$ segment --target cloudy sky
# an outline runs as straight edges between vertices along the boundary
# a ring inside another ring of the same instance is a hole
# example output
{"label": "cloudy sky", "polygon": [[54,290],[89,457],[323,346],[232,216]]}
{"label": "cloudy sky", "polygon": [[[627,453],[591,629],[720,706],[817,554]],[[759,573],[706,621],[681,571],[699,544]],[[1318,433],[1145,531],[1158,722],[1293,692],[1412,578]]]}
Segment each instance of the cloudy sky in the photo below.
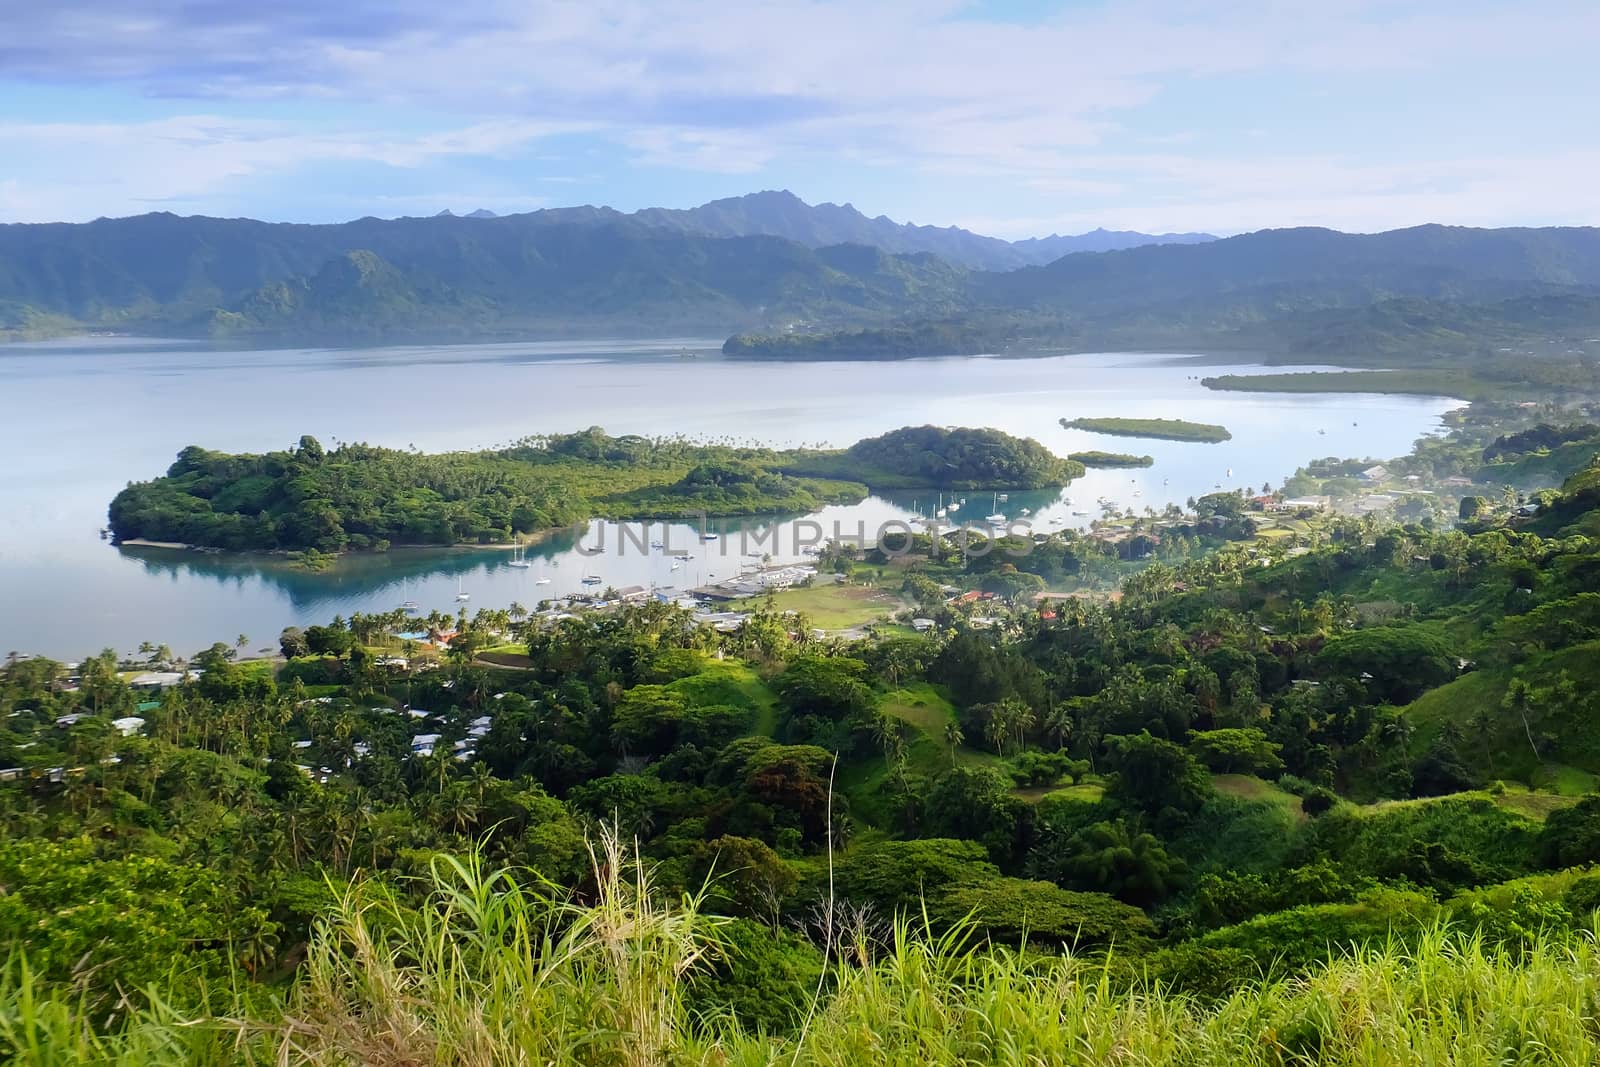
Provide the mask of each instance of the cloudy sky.
{"label": "cloudy sky", "polygon": [[1106,0],[0,0],[0,221],[82,220],[155,210],[315,222],[485,207],[502,212],[581,203],[679,206],[770,187],[921,223],[956,224],[1009,238],[1103,227],[1224,232],[1306,223],[1369,231],[1430,221],[1483,225],[1600,224],[1600,4],[1592,0]]}

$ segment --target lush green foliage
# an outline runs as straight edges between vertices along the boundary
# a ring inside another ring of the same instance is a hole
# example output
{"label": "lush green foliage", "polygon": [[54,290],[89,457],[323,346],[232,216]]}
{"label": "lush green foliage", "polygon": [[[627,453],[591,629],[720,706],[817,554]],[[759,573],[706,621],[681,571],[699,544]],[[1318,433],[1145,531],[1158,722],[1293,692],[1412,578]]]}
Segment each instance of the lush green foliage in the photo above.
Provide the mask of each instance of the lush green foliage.
{"label": "lush green foliage", "polygon": [[[627,606],[553,619],[490,610],[425,624],[463,632],[427,648],[392,635],[404,617],[360,615],[281,634],[286,663],[242,662],[222,643],[187,658],[147,645],[137,661],[102,652],[72,666],[20,658],[0,668],[0,929],[20,1010],[0,1009],[0,1038],[182,1050],[231,1039],[257,1055],[294,1025],[294,1047],[326,1060],[370,1061],[395,1033],[436,1059],[472,1047],[518,1047],[543,1060],[579,1059],[570,1034],[629,1035],[630,1047],[764,1057],[775,1047],[738,1044],[758,1027],[818,1058],[837,1013],[907,1009],[862,998],[906,965],[957,970],[967,996],[1004,977],[1022,998],[1086,995],[1089,974],[1111,1003],[1212,1021],[1251,997],[1298,1004],[1341,952],[1370,953],[1448,985],[1447,961],[1508,994],[1559,945],[1584,954],[1600,841],[1592,787],[1600,762],[1592,731],[1600,609],[1593,600],[1596,475],[1585,467],[1534,516],[1493,501],[1466,530],[1327,516],[1298,553],[1261,541],[1147,561],[1122,582],[1119,598],[1081,596],[1039,605],[946,596],[946,580],[977,589],[1025,573],[978,559],[839,557],[852,576],[899,582],[935,624],[926,632],[836,642],[772,602],[727,633],[666,605]],[[651,445],[596,433],[552,440],[513,461],[564,468],[627,461]],[[133,693],[123,676],[160,665],[204,672],[155,695]],[[1055,576],[1089,558],[1080,539],[1044,538],[1035,554]],[[1183,523],[1253,524],[1244,502],[1208,496]],[[1424,454],[1481,463],[1482,440]],[[636,844],[640,867],[605,842],[608,831]],[[327,464],[308,441],[288,462]],[[258,1019],[243,1038],[216,1019]]]}

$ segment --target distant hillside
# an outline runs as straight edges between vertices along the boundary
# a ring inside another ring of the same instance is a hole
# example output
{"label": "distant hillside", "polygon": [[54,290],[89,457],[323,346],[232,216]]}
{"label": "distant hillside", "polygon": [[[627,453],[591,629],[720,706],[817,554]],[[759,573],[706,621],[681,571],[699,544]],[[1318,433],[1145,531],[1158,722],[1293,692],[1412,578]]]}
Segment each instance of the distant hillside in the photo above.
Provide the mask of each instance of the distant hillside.
{"label": "distant hillside", "polygon": [[[1220,240],[1068,254],[1046,265],[1007,271],[971,271],[955,262],[1007,244],[961,231],[902,226],[829,205],[812,208],[786,193],[722,200],[688,212],[646,211],[629,217],[608,209],[580,208],[507,216],[364,219],[337,225],[304,225],[155,214],[80,224],[0,225],[0,337],[40,336],[84,325],[149,333],[352,341],[517,336],[533,333],[698,331],[749,335],[729,349],[741,355],[899,358],[926,354],[1037,349],[1211,346],[1371,358],[1399,350],[1461,351],[1559,329],[1588,331],[1600,296],[1600,229],[1571,228],[1491,230],[1428,226],[1364,236],[1317,229],[1272,230]],[[912,248],[931,234],[954,249],[950,257]],[[782,232],[729,235],[758,228]]]}
{"label": "distant hillside", "polygon": [[956,227],[922,226],[896,222],[885,216],[870,218],[851,206],[828,203],[810,205],[788,191],[768,191],[714,201],[692,209],[644,209],[629,216],[645,224],[715,236],[773,235],[811,247],[845,243],[869,245],[896,253],[928,252],[962,266],[983,270],[1002,271],[1047,263],[1073,252],[1113,250],[1151,244],[1192,243],[1215,240],[1212,235],[1196,233],[1151,235],[1130,231],[1095,230],[1078,236],[1057,235],[1015,242],[984,236]]}
{"label": "distant hillside", "polygon": [[909,313],[944,315],[961,299],[966,272],[928,255],[896,256],[865,246],[812,249],[775,237],[714,238],[659,229],[628,221],[557,222],[530,216],[465,219],[449,216],[392,220],[367,219],[331,226],[270,224],[241,219],[186,218],[162,213],[82,224],[0,226],[0,306],[71,317],[87,324],[187,333],[325,333],[338,336],[466,335],[575,325],[638,330],[678,327],[727,330],[810,320],[874,322]]}
{"label": "distant hillside", "polygon": [[1216,236],[1207,233],[1193,232],[1150,234],[1139,232],[1098,228],[1076,236],[1053,234],[1047,237],[1020,240],[1011,243],[1012,248],[1026,259],[1029,264],[1040,265],[1051,262],[1065,255],[1081,252],[1106,252],[1151,245],[1184,244],[1199,244],[1219,240]]}
{"label": "distant hillside", "polygon": [[1094,255],[1070,255],[1044,266],[975,277],[974,298],[999,305],[1075,312],[1104,318],[1136,311],[1179,317],[1196,311],[1209,320],[1222,314],[1246,320],[1315,307],[1357,306],[1404,295],[1459,301],[1508,298],[1565,288],[1600,286],[1600,228],[1482,229],[1428,225],[1367,235],[1312,228],[1268,230],[1196,245],[1149,246]]}

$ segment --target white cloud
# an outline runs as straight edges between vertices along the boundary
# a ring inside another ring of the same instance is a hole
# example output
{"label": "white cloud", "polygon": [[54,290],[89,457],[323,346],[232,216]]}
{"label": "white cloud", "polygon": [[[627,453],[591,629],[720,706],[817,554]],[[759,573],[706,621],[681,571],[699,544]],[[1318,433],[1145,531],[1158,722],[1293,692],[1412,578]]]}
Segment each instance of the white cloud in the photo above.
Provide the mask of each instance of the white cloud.
{"label": "white cloud", "polygon": [[[352,159],[412,169],[451,158],[503,155],[551,133],[588,131],[626,149],[637,164],[715,174],[781,173],[788,164],[870,166],[918,180],[1029,196],[1026,218],[1221,229],[1309,218],[1355,226],[1413,208],[1425,219],[1450,208],[1475,218],[1503,208],[1518,182],[1565,195],[1576,210],[1592,203],[1586,191],[1534,164],[1435,157],[1408,144],[1339,142],[1338,152],[1297,158],[1275,155],[1270,136],[1231,161],[1206,158],[1207,138],[1193,127],[1229,127],[1230,114],[1183,115],[1187,87],[1239,78],[1403,79],[1528,63],[1532,71],[1570,71],[1593,90],[1592,54],[1600,42],[1600,10],[1589,0],[1531,0],[1515,7],[1490,0],[1128,0],[1064,8],[1032,24],[984,21],[959,0],[618,0],[282,0],[249,6],[222,0],[75,0],[8,11],[0,73],[17,80],[114,86],[152,96],[203,98],[181,107],[224,114],[240,100],[257,113],[289,100],[363,115],[348,128],[307,131],[289,124],[193,115],[133,124],[14,125],[11,145],[53,145],[65,161],[105,160],[87,188],[39,177],[9,195],[34,202],[29,218],[51,210],[99,213],[145,197],[203,197],[246,176]],[[392,137],[372,115],[422,112],[463,116],[444,133]],[[1183,128],[1145,128],[1151,111],[1175,105]],[[1407,115],[1397,95],[1394,120],[1427,135],[1430,115]],[[1406,190],[1419,176],[1457,186],[1444,196]],[[1261,117],[1252,115],[1233,132],[1247,144]],[[1485,130],[1511,144],[1518,130]]]}
{"label": "white cloud", "polygon": [[[273,120],[241,120],[212,115],[184,115],[136,123],[0,123],[0,142],[7,145],[15,167],[28,166],[44,169],[47,180],[27,181],[15,177],[0,187],[0,216],[13,221],[46,221],[143,212],[155,204],[190,210],[239,179],[294,171],[312,163],[367,162],[412,169],[452,157],[501,155],[524,147],[544,137],[584,129],[581,124],[504,119],[407,137],[356,129],[309,131],[297,124]],[[530,210],[541,199],[486,191],[471,204],[498,210]],[[459,207],[470,190],[408,198],[418,206]],[[371,202],[401,199],[374,193]]]}
{"label": "white cloud", "polygon": [[[1122,175],[1114,203],[1106,191],[1081,183],[1070,191],[1092,196],[1091,207],[1050,215],[967,215],[956,223],[980,232],[1015,238],[1051,232],[1076,232],[1097,226],[1155,232],[1195,229],[1200,219],[1210,231],[1225,234],[1275,227],[1333,224],[1350,231],[1373,232],[1435,221],[1478,226],[1600,224],[1600,187],[1592,178],[1600,169],[1600,151],[1584,149],[1549,154],[1432,160],[1425,164],[1363,164],[1336,157],[1272,157],[1235,161],[1182,156],[1083,156],[1073,164],[1080,172]],[[1053,178],[1037,180],[1053,192]]]}

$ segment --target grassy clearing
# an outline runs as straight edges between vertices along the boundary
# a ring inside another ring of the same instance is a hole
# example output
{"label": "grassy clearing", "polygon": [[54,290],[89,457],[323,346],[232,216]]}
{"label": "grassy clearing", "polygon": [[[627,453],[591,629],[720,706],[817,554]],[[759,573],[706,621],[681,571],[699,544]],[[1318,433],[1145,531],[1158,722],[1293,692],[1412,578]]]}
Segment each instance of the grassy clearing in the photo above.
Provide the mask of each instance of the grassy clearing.
{"label": "grassy clearing", "polygon": [[871,626],[871,631],[873,635],[880,638],[901,637],[913,637],[918,635],[918,631],[913,627],[905,624],[893,623],[876,623]]}
{"label": "grassy clearing", "polygon": [[703,707],[722,705],[748,709],[751,715],[751,730],[755,735],[774,736],[778,723],[776,696],[756,672],[747,664],[733,660],[716,661],[708,659],[695,674],[668,683],[666,688],[681,695],[692,704]]}
{"label": "grassy clearing", "polygon": [[1571,806],[1578,801],[1575,797],[1517,789],[1508,784],[1506,792],[1490,797],[1497,805],[1503,809],[1542,823],[1551,813]]}
{"label": "grassy clearing", "polygon": [[1032,787],[1024,787],[1013,790],[1013,794],[1033,805],[1046,797],[1064,799],[1089,804],[1099,803],[1104,793],[1104,785],[1086,782],[1081,784]]}
{"label": "grassy clearing", "polygon": [[[844,630],[857,628],[890,616],[907,606],[898,595],[862,586],[833,583],[786,590],[772,594],[769,601],[776,610],[801,612],[807,616],[813,626],[826,630]],[[762,597],[743,602],[739,607],[743,610],[751,610],[767,603],[769,598]]]}
{"label": "grassy clearing", "polygon": [[953,751],[946,738],[946,727],[957,720],[956,709],[946,696],[932,684],[921,683],[888,692],[881,706],[884,712],[908,724],[914,732],[913,744],[907,755],[913,765],[924,771],[948,767],[952,762],[969,767],[1002,767],[1004,762],[996,753],[979,750],[964,742]]}
{"label": "grassy clearing", "polygon": [[515,645],[516,650],[491,650],[480,653],[476,659],[495,666],[517,669],[529,669],[536,665],[535,661],[526,655],[525,649]]}
{"label": "grassy clearing", "polygon": [[1553,793],[1563,797],[1580,797],[1596,791],[1596,786],[1600,781],[1596,775],[1578,768],[1556,763],[1545,763],[1538,767],[1531,776],[1530,784],[1536,789]]}
{"label": "grassy clearing", "polygon": [[1220,793],[1248,800],[1270,802],[1286,809],[1298,818],[1304,818],[1301,798],[1282,789],[1276,785],[1254,776],[1239,774],[1218,774],[1212,776],[1213,787]]}
{"label": "grassy clearing", "polygon": [[948,699],[929,683],[921,683],[891,691],[884,696],[882,711],[909,724],[944,745],[947,725],[956,720],[955,709]]}

